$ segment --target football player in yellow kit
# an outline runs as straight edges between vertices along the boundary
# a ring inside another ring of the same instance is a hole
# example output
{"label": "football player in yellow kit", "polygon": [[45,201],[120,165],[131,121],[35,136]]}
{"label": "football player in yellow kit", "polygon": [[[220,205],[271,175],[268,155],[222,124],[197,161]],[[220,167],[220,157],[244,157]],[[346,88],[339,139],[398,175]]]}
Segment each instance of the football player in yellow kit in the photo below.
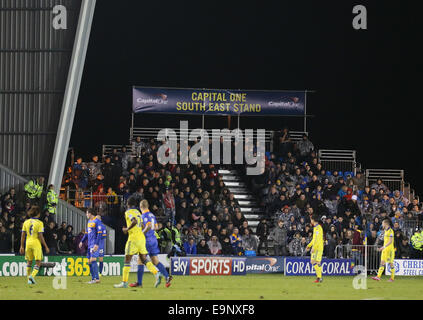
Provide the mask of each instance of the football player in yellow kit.
{"label": "football player in yellow kit", "polygon": [[311,218],[311,222],[313,226],[313,236],[312,240],[306,248],[308,252],[311,248],[311,264],[313,265],[316,272],[317,278],[314,282],[319,283],[323,282],[322,275],[322,271],[321,262],[323,254],[324,247],[323,230],[319,222],[319,216],[314,214]]}
{"label": "football player in yellow kit", "polygon": [[133,255],[138,255],[141,261],[141,263],[145,265],[147,261],[146,255],[147,257],[148,252],[146,248],[146,241],[145,236],[143,232],[143,222],[141,213],[138,209],[138,200],[134,197],[128,198],[128,208],[125,213],[125,217],[127,225],[128,226],[121,229],[124,233],[129,235],[128,238],[125,249],[125,257],[123,271],[123,275],[122,282],[114,286],[116,288],[128,288],[128,282],[130,270],[130,264]]}
{"label": "football player in yellow kit", "polygon": [[395,277],[395,273],[394,260],[395,256],[394,237],[394,232],[392,228],[392,223],[389,218],[385,218],[382,223],[384,231],[384,243],[383,247],[377,249],[382,252],[381,257],[381,265],[378,271],[378,275],[372,278],[373,280],[380,281],[387,262],[390,266],[391,276],[389,282],[393,282]]}
{"label": "football player in yellow kit", "polygon": [[[21,236],[21,240],[20,253],[23,254],[25,253],[25,258],[27,261],[27,270],[28,284],[36,284],[34,279],[38,273],[41,265],[41,261],[43,258],[43,254],[41,245],[43,245],[47,254],[49,253],[49,249],[47,245],[43,236],[44,231],[44,227],[43,223],[39,220],[41,212],[40,208],[37,206],[33,206],[29,211],[29,215],[30,219],[26,220],[23,225]],[[33,269],[31,274],[32,264],[34,260],[36,264]]]}

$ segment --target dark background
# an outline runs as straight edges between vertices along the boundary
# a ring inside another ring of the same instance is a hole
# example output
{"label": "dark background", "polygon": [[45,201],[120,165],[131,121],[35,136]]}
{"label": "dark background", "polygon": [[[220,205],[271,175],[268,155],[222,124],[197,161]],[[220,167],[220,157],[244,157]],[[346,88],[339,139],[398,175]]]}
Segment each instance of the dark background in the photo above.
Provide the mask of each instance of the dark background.
{"label": "dark background", "polygon": [[[420,123],[420,108],[418,70],[421,66],[420,31],[417,24],[419,11],[411,5],[399,2],[379,1],[303,1],[257,1],[253,2],[221,1],[167,1],[99,0],[97,5],[71,142],[77,153],[87,159],[94,153],[100,153],[102,144],[128,144],[132,104],[131,89],[133,85],[175,87],[275,90],[316,90],[309,98],[308,111],[315,116],[308,121],[311,140],[320,148],[357,149],[359,162],[366,168],[406,169],[406,178],[419,193],[423,188],[419,178],[422,167],[419,153]],[[302,130],[302,122],[278,117],[243,119],[243,125],[273,129],[288,125],[294,130]],[[138,125],[150,127],[175,127],[178,116],[138,116]],[[358,4],[366,5],[368,12],[368,30],[355,31],[352,27],[352,8]],[[207,127],[222,127],[227,123],[226,118],[207,117]],[[189,127],[200,127],[200,117],[195,117]]]}

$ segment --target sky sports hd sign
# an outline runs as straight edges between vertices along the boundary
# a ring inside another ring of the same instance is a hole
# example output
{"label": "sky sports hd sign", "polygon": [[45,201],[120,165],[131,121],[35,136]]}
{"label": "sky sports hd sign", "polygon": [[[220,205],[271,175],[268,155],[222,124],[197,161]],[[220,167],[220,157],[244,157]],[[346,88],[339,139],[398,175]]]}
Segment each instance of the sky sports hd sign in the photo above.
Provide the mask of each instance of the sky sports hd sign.
{"label": "sky sports hd sign", "polygon": [[238,258],[208,257],[171,257],[171,275],[188,276],[217,276],[246,275],[246,258]]}
{"label": "sky sports hd sign", "polygon": [[[351,259],[323,259],[321,264],[322,268],[323,276],[351,276],[355,275],[353,271],[354,267],[353,260]],[[310,261],[310,258],[289,258],[285,258],[284,272],[285,276],[315,276],[316,274],[314,269]]]}

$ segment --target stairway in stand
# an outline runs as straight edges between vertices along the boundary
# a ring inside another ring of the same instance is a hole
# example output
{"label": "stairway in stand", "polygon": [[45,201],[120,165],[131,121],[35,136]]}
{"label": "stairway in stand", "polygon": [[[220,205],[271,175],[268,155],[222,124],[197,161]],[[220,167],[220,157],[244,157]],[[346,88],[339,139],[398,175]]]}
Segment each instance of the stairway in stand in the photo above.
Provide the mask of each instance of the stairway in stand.
{"label": "stairway in stand", "polygon": [[236,170],[219,170],[219,174],[221,175],[225,185],[234,196],[234,197],[238,202],[240,206],[241,210],[248,222],[249,226],[255,234],[258,223],[263,215],[262,210],[256,200],[254,196],[248,189],[246,185],[242,180],[239,174]]}

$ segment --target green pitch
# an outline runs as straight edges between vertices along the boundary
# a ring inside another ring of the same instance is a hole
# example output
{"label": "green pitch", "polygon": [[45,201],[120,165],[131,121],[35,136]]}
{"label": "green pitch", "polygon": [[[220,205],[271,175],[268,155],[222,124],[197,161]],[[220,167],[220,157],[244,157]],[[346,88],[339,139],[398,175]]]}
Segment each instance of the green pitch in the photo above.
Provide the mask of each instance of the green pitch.
{"label": "green pitch", "polygon": [[[421,299],[423,295],[423,277],[398,277],[394,283],[387,283],[388,278],[384,276],[381,282],[376,282],[368,278],[367,284],[368,290],[355,290],[352,285],[353,277],[326,277],[321,285],[312,283],[314,277],[286,277],[282,275],[256,275],[225,277],[174,277],[171,288],[165,288],[163,282],[158,289],[153,288],[154,277],[147,273],[144,277],[144,288],[115,289],[112,285],[120,282],[121,277],[102,277],[102,283],[94,285],[85,284],[91,279],[87,277],[68,277],[66,290],[54,290],[52,284],[53,278],[45,277],[36,277],[37,285],[29,286],[26,282],[26,278],[0,278],[0,299],[49,300],[72,299],[93,299],[120,300],[147,299],[158,300],[162,299],[171,300],[212,300],[216,299],[229,300],[277,300],[332,299],[369,299],[373,300],[392,299]],[[130,281],[135,281],[137,275],[131,274]]]}

